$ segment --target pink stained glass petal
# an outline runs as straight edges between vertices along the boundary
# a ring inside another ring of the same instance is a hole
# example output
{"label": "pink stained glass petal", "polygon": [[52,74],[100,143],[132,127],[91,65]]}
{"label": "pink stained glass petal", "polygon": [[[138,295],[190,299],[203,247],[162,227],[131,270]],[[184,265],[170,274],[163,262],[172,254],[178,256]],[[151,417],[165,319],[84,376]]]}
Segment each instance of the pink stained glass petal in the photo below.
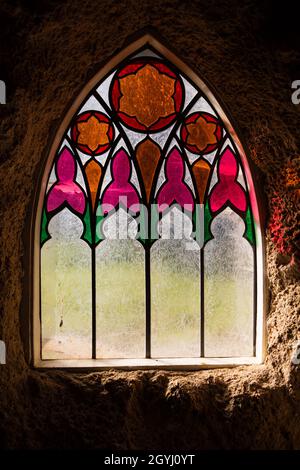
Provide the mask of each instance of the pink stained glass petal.
{"label": "pink stained glass petal", "polygon": [[194,207],[194,200],[191,191],[183,180],[184,176],[184,162],[180,153],[175,147],[169,154],[167,158],[165,171],[167,180],[160,190],[157,198],[158,206],[158,210],[162,212],[175,201],[184,209],[188,211],[192,211]]}
{"label": "pink stained glass petal", "polygon": [[129,158],[124,149],[120,149],[112,160],[111,170],[113,181],[107,188],[104,193],[102,201],[103,209],[104,213],[107,213],[114,208],[121,204],[125,207],[136,213],[139,209],[139,197],[135,188],[130,181],[130,163]]}
{"label": "pink stained glass petal", "polygon": [[56,168],[58,179],[61,183],[69,182],[73,182],[75,176],[76,164],[73,155],[70,150],[66,147],[64,147],[58,159],[57,163]]}
{"label": "pink stained glass petal", "polygon": [[73,155],[69,149],[65,147],[59,156],[56,165],[56,169],[58,180],[50,190],[47,199],[47,208],[48,212],[51,212],[66,204],[79,214],[83,214],[86,206],[85,196],[80,186],[74,181],[76,169],[76,162]]}
{"label": "pink stained glass petal", "polygon": [[219,172],[221,179],[227,178],[231,180],[235,180],[236,177],[238,172],[238,167],[236,159],[233,153],[229,147],[228,146],[222,155],[219,164]]}
{"label": "pink stained glass petal", "polygon": [[213,189],[210,199],[210,207],[212,212],[216,212],[228,203],[229,203],[237,209],[243,212],[246,211],[247,205],[245,194],[241,186],[237,183],[236,178],[238,171],[238,167],[236,159],[231,149],[227,148],[220,158],[219,167],[219,181]]}

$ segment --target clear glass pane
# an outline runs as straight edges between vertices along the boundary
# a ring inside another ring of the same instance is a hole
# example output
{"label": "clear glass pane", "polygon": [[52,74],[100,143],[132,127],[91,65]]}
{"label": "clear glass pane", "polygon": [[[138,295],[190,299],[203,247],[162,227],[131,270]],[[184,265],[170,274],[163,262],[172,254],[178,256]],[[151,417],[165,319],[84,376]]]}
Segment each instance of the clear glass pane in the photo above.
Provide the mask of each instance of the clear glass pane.
{"label": "clear glass pane", "polygon": [[53,238],[46,242],[41,251],[41,287],[42,343],[42,359],[56,359],[91,358],[91,314],[92,310],[91,283],[91,250],[85,242],[80,239],[83,229],[82,222],[66,208],[51,220],[49,224],[49,232]]}
{"label": "clear glass pane", "polygon": [[[96,292],[97,326],[97,358],[145,358],[145,272],[144,249],[139,242],[131,239],[126,239],[126,231],[124,224],[129,224],[129,235],[133,235],[135,231],[131,226],[135,224],[130,217],[124,219],[124,215],[117,217],[122,210],[115,215],[111,216],[103,230],[106,236],[110,235],[112,239],[106,239],[96,248]],[[120,236],[124,239],[116,239],[116,231]],[[113,227],[116,222],[117,226]]]}
{"label": "clear glass pane", "polygon": [[151,249],[151,345],[152,357],[199,357],[200,353],[200,252],[198,244],[190,239],[186,234],[191,232],[191,223],[188,217],[183,215],[176,207],[163,218],[159,230],[164,239],[158,240]]}
{"label": "clear glass pane", "polygon": [[253,256],[253,250],[249,243],[243,237],[245,226],[243,220],[234,212],[230,208],[226,208],[223,212],[216,217],[210,227],[215,238],[207,243],[204,254],[205,280],[204,298],[205,302],[205,357],[212,357],[251,356],[253,355]]}

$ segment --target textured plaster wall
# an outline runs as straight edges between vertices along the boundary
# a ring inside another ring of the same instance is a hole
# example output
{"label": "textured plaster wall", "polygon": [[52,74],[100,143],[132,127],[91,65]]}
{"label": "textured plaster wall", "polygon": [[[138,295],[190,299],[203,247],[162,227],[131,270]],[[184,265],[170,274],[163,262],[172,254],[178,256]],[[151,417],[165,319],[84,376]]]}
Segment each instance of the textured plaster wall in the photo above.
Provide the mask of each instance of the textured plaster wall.
{"label": "textured plaster wall", "polygon": [[[7,366],[0,366],[0,447],[20,448],[67,447],[130,449],[300,448],[300,367],[291,363],[292,346],[299,335],[299,248],[295,242],[299,234],[299,204],[300,106],[291,105],[290,84],[292,79],[300,79],[299,37],[296,24],[270,2],[240,1],[107,1],[71,0],[63,2],[42,0],[34,2],[1,0],[0,5],[0,79],[5,79],[8,86],[8,104],[0,107],[0,160],[1,256],[0,287],[1,291],[0,336],[7,343]],[[85,374],[35,371],[28,365],[24,349],[26,285],[24,274],[28,247],[24,242],[26,213],[30,212],[37,172],[45,158],[54,133],[68,106],[87,81],[112,54],[121,47],[128,36],[149,25],[155,28],[199,74],[212,83],[238,124],[251,159],[257,168],[258,182],[264,195],[266,218],[266,269],[269,297],[267,312],[268,347],[266,362],[263,366],[193,372],[136,371],[130,372],[111,371]]]}

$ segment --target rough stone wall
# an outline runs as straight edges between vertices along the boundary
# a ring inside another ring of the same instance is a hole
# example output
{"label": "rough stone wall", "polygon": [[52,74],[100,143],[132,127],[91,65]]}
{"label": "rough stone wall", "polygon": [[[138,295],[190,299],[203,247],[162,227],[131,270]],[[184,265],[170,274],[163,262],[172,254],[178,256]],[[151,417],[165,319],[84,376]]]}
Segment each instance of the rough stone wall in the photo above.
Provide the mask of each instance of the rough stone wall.
{"label": "rough stone wall", "polygon": [[[291,18],[276,10],[275,2],[249,0],[244,2],[237,1],[129,0],[123,1],[55,0],[17,1],[2,0],[0,4],[0,78],[6,80],[8,87],[8,104],[0,107],[0,156],[1,258],[0,285],[1,291],[0,336],[7,343],[7,366],[0,366],[0,447],[25,448],[64,447],[130,449],[197,449],[220,448],[249,449],[300,448],[300,367],[291,363],[292,346],[299,335],[299,269],[296,239],[299,234],[299,194],[300,106],[291,105],[291,79],[300,79],[299,33]],[[267,358],[264,366],[187,372],[142,371],[128,372],[112,371],[84,374],[32,370],[26,361],[21,333],[25,313],[21,302],[26,294],[24,274],[27,247],[23,241],[26,215],[29,211],[38,169],[44,159],[52,137],[68,105],[103,62],[120,49],[128,36],[149,25],[155,28],[199,74],[212,83],[232,114],[250,151],[250,157],[260,171],[260,183],[266,206],[266,273],[268,281],[269,301],[267,314],[268,346]]]}

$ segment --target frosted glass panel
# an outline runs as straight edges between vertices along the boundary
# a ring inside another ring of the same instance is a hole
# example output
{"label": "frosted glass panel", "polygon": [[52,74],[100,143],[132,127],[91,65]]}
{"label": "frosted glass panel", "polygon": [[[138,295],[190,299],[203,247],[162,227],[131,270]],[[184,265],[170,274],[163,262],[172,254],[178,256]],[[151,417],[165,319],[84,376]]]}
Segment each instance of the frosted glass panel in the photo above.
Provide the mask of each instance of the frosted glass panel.
{"label": "frosted glass panel", "polygon": [[[129,214],[122,208],[111,214],[108,218],[104,220],[102,227],[102,231],[105,238],[110,240],[125,239],[133,239],[137,236],[138,228],[137,222],[133,218],[130,214]],[[101,233],[101,231],[98,232]]]}
{"label": "frosted glass panel", "polygon": [[[170,213],[164,217],[159,231],[163,236],[170,232],[172,239],[158,240],[151,249],[151,342],[152,357],[199,357],[200,353],[200,251],[197,243],[188,239],[177,239],[182,221],[182,215],[177,209],[171,213],[173,217],[169,217]],[[173,230],[168,230],[168,221],[172,222]],[[185,230],[190,225],[190,221],[185,220]]]}
{"label": "frosted glass panel", "polygon": [[145,282],[144,249],[136,240],[105,240],[96,248],[96,298],[97,320],[97,358],[140,358],[145,357]]}
{"label": "frosted glass panel", "polygon": [[210,227],[215,238],[207,243],[204,254],[205,278],[204,298],[205,302],[205,356],[210,357],[253,356],[253,251],[249,243],[242,236],[245,229],[244,223],[240,217],[228,207],[216,217]]}
{"label": "frosted glass panel", "polygon": [[90,358],[92,345],[91,340],[91,314],[92,310],[91,291],[91,251],[87,244],[80,239],[83,229],[82,222],[66,208],[51,220],[49,224],[49,232],[52,237],[43,247],[41,251],[41,305],[42,327],[42,359],[79,358]]}

